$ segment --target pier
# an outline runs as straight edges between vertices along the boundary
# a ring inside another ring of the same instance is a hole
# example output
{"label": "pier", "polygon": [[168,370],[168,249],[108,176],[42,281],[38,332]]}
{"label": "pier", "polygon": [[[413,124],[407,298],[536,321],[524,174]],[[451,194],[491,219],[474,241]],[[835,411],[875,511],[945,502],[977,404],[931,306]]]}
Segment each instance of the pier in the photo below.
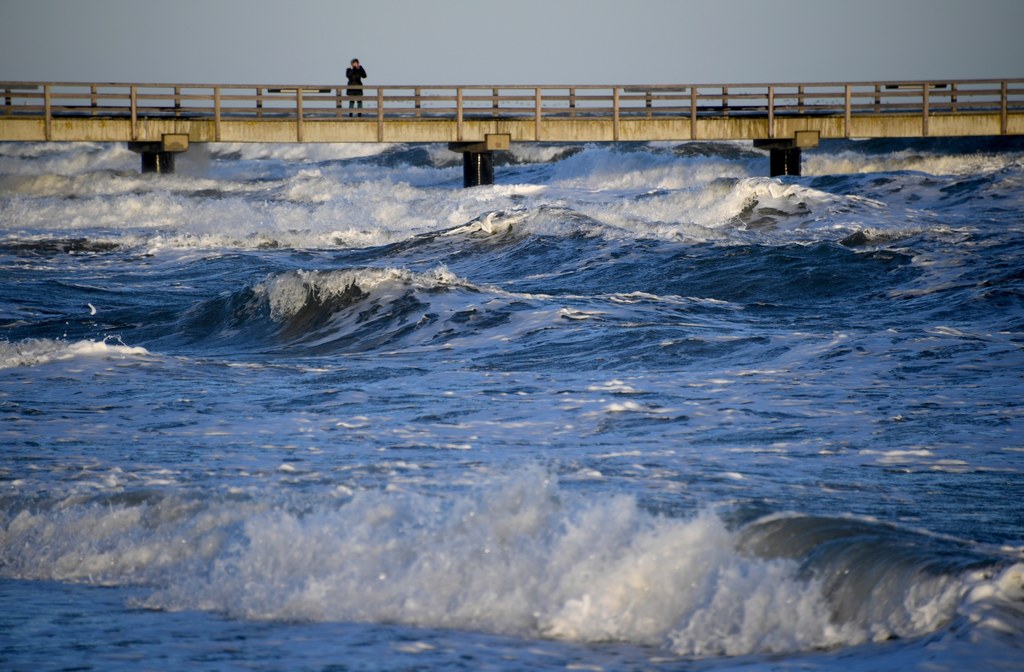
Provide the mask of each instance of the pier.
{"label": "pier", "polygon": [[[750,141],[769,152],[771,175],[799,175],[802,150],[815,147],[822,139],[946,137],[1024,135],[1024,79],[905,81],[767,84],[583,85],[362,86],[363,96],[347,96],[347,84],[307,85],[257,85],[0,82],[0,142],[124,142],[141,155],[144,172],[174,172],[174,157],[194,143],[231,142],[290,143],[444,143],[464,156],[464,185],[471,186],[493,183],[493,153],[522,142]],[[359,100],[364,107],[350,110],[348,103]]]}

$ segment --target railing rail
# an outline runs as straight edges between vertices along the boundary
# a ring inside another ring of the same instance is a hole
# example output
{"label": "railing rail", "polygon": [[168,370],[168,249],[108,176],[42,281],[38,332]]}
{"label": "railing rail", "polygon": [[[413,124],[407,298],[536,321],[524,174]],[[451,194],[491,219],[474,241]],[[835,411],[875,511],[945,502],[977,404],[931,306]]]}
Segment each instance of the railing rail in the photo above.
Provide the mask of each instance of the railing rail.
{"label": "railing rail", "polygon": [[[848,129],[854,116],[899,114],[919,116],[926,135],[929,119],[937,115],[1000,114],[1002,132],[1007,133],[1007,116],[1024,112],[1024,79],[992,80],[847,82],[833,83],[645,85],[479,85],[464,86],[418,85],[362,86],[363,96],[348,96],[348,85],[278,85],[15,82],[0,82],[0,119],[43,119],[48,130],[58,118],[129,118],[134,128],[140,120],[173,118],[214,120],[219,140],[221,124],[229,120],[289,120],[295,123],[300,142],[304,123],[325,120],[360,122],[375,121],[380,127],[392,120],[454,120],[460,125],[474,119],[532,120],[539,138],[545,121],[557,119],[611,120],[617,137],[620,122],[635,118],[688,119],[693,130],[698,119],[717,117],[767,118],[773,130],[777,119],[798,116],[834,116],[844,119]],[[350,108],[360,102],[363,108]]]}

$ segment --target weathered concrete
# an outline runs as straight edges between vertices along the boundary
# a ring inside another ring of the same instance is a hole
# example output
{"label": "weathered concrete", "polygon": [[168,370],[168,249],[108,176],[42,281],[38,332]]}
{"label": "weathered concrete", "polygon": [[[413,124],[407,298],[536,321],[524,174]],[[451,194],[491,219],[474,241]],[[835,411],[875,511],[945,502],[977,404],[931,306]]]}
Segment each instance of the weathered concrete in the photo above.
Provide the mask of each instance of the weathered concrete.
{"label": "weathered concrete", "polygon": [[[839,116],[798,117],[775,117],[771,123],[765,117],[701,117],[693,122],[688,118],[626,118],[622,119],[546,118],[539,124],[532,118],[500,119],[418,119],[414,118],[308,119],[299,123],[294,119],[176,119],[147,118],[135,120],[85,117],[44,119],[0,118],[0,141],[125,142],[157,142],[166,134],[184,135],[191,142],[257,142],[280,143],[309,142],[475,142],[490,134],[508,135],[511,142],[576,142],[733,140],[792,138],[798,131],[816,130],[822,139],[841,138],[994,136],[1002,134],[1002,119],[999,113],[962,115],[937,114],[928,117],[927,130],[920,115]],[[1006,115],[1007,135],[1024,135],[1024,113]]]}

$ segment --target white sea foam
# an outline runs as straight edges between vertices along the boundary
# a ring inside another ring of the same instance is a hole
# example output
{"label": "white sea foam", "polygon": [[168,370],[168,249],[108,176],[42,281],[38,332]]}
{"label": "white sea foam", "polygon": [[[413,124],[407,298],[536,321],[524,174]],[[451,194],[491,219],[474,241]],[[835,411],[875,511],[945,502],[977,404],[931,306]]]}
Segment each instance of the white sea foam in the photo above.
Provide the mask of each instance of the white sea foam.
{"label": "white sea foam", "polygon": [[734,156],[729,143],[721,143],[720,148],[725,149],[725,155],[714,153],[687,155],[658,149],[658,143],[652,143],[649,149],[620,150],[613,146],[601,145],[588,146],[585,151],[562,160],[555,165],[549,181],[552,185],[612,194],[626,192],[648,193],[652,191],[686,189],[709,184],[718,180],[740,179],[762,173],[761,159],[755,154],[744,156]]}
{"label": "white sea foam", "polygon": [[932,175],[974,175],[982,173],[995,172],[1020,159],[1019,155],[993,154],[980,153],[974,154],[953,154],[906,151],[878,154],[868,154],[852,151],[833,153],[817,150],[807,152],[804,156],[804,175],[827,175],[905,171],[914,171]]}
{"label": "white sea foam", "polygon": [[461,282],[456,276],[443,267],[439,267],[430,272],[420,274],[397,268],[365,269],[347,271],[298,271],[274,276],[256,287],[256,292],[267,295],[273,319],[284,319],[297,313],[312,299],[321,302],[325,302],[355,290],[363,294],[383,294],[384,298],[411,289],[431,290],[441,286],[449,286]]}
{"label": "white sea foam", "polygon": [[125,143],[29,143],[11,142],[0,144],[0,175],[37,175],[41,176],[58,175],[67,176],[98,171],[129,171],[138,172],[140,156],[130,151]]}
{"label": "white sea foam", "polygon": [[[144,604],[159,609],[203,609],[256,620],[336,620],[401,623],[583,641],[620,641],[669,646],[681,654],[702,656],[809,650],[928,632],[953,619],[958,608],[998,630],[1020,631],[1015,603],[1021,593],[1021,565],[992,574],[922,581],[903,600],[898,593],[909,587],[886,584],[849,589],[849,594],[902,607],[877,615],[870,609],[854,610],[862,616],[840,622],[821,581],[800,575],[796,561],[764,558],[737,552],[738,534],[709,512],[682,519],[658,517],[643,511],[632,497],[587,498],[567,492],[541,472],[532,471],[445,497],[412,494],[401,487],[373,492],[346,487],[338,492],[355,494],[342,508],[320,507],[302,514],[256,502],[189,501],[170,496],[128,505],[71,504],[44,511],[23,510],[0,526],[0,565],[5,576],[111,584],[144,583],[154,590]],[[601,478],[591,470],[582,478]],[[892,591],[872,598],[871,591]]]}
{"label": "white sea foam", "polygon": [[123,360],[151,355],[145,348],[127,346],[121,343],[109,340],[97,341],[85,340],[74,342],[49,339],[29,339],[15,342],[0,342],[0,369],[27,366],[37,366],[56,361],[63,361],[81,358],[91,358],[111,360]]}
{"label": "white sea foam", "polygon": [[223,157],[230,161],[236,158],[248,161],[269,160],[305,163],[345,160],[379,155],[392,149],[396,145],[385,143],[320,143],[308,144],[286,143],[217,143],[210,146],[208,150],[211,156]]}
{"label": "white sea foam", "polygon": [[[779,242],[789,242],[793,235],[811,239],[846,235],[863,227],[862,208],[878,208],[867,199],[831,194],[798,183],[759,176],[762,166],[753,159],[679,155],[663,150],[621,152],[607,147],[590,147],[546,166],[543,184],[517,183],[459,190],[457,168],[405,165],[387,168],[350,160],[385,153],[401,146],[351,145],[298,146],[241,144],[197,149],[181,158],[178,175],[139,175],[136,155],[117,145],[86,145],[55,152],[40,145],[6,149],[0,164],[0,188],[10,195],[0,216],[0,227],[22,238],[72,230],[87,235],[119,234],[155,252],[168,248],[361,247],[384,244],[473,222],[486,226],[488,213],[515,210],[538,214],[525,219],[534,233],[559,235],[567,229],[562,213],[574,212],[588,218],[589,235],[700,241],[754,235],[763,243],[766,229],[788,229]],[[996,169],[1006,165],[1006,156],[934,158],[917,169],[938,171]],[[547,145],[517,148],[518,159],[545,161],[565,150]],[[893,169],[912,159],[891,153],[862,168]],[[807,160],[823,162],[822,169],[839,170],[843,155],[815,154]],[[891,222],[898,228],[907,219],[894,211]],[[509,176],[530,174],[509,166]],[[942,161],[961,161],[964,165],[944,165]],[[875,229],[886,220],[875,217]]]}

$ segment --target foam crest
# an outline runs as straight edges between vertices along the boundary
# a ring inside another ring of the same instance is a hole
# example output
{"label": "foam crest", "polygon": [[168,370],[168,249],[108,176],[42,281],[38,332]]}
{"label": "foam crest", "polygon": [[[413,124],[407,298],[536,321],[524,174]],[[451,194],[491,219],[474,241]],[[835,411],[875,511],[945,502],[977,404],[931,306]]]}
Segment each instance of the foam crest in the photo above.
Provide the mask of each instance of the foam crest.
{"label": "foam crest", "polygon": [[912,171],[935,175],[975,175],[999,171],[1020,161],[1022,155],[1013,153],[999,153],[947,154],[905,150],[880,154],[865,153],[857,151],[843,151],[834,153],[818,150],[807,153],[804,157],[804,172],[808,175],[829,175],[859,173],[880,173],[902,171]]}
{"label": "foam crest", "polygon": [[28,339],[15,342],[0,342],[0,369],[43,365],[51,362],[71,360],[79,358],[90,358],[116,360],[150,356],[149,351],[141,347],[131,347],[119,342],[108,339],[101,341],[84,340],[75,342],[50,339]]}
{"label": "foam crest", "polygon": [[126,143],[62,143],[56,142],[32,143],[11,142],[0,144],[0,175],[74,175],[79,173],[95,171],[138,171],[139,156],[129,150]]}
{"label": "foam crest", "polygon": [[589,146],[585,150],[560,161],[554,166],[550,181],[553,187],[591,190],[604,192],[635,191],[646,192],[651,190],[692,188],[722,177],[741,178],[749,174],[747,164],[717,157],[681,157],[668,152],[646,151],[621,151],[613,147]]}
{"label": "foam crest", "polygon": [[[98,237],[120,236],[126,245],[144,246],[150,252],[179,248],[224,249],[371,247],[470,224],[482,232],[499,233],[515,225],[537,235],[587,235],[618,239],[638,238],[677,241],[728,241],[785,242],[841,237],[863,228],[862,210],[872,204],[864,199],[812,189],[803,181],[763,178],[763,157],[726,144],[702,146],[700,153],[650,146],[628,149],[602,147],[526,146],[517,149],[513,159],[548,163],[508,166],[508,179],[526,178],[524,183],[459,190],[456,170],[434,158],[414,165],[386,163],[387,157],[420,153],[415,146],[239,144],[196,149],[181,157],[176,175],[139,175],[136,156],[125,149],[103,145],[67,148],[55,153],[36,147],[5,157],[0,179],[7,193],[0,223],[27,238],[71,230]],[[935,157],[935,161],[966,161],[970,167],[1008,165],[1005,155],[988,157]],[[822,161],[821,170],[842,170],[843,154],[808,153],[807,161]],[[893,158],[853,153],[855,160],[899,162]],[[528,215],[494,219],[487,213],[518,212]],[[67,162],[67,166],[39,164],[50,160]],[[908,217],[895,214],[894,226]]]}
{"label": "foam crest", "polygon": [[216,143],[210,150],[212,155],[230,159],[237,158],[248,161],[271,160],[297,162],[313,162],[347,160],[379,155],[392,150],[396,145],[385,143],[318,143],[305,145],[294,143]]}
{"label": "foam crest", "polygon": [[[828,563],[814,566],[829,577],[826,582],[795,559],[740,551],[744,530],[734,531],[709,511],[686,518],[668,518],[646,513],[630,495],[594,498],[567,491],[542,472],[530,470],[457,493],[427,495],[396,489],[358,491],[342,505],[311,501],[284,507],[260,501],[201,501],[152,496],[103,503],[73,502],[8,513],[0,521],[0,567],[5,576],[111,584],[143,583],[153,589],[143,605],[156,609],[203,609],[254,620],[391,622],[580,641],[620,641],[670,647],[679,654],[703,656],[810,650],[928,632],[955,617],[957,605],[946,597],[964,585],[950,575],[937,575],[952,588],[919,582],[911,586],[894,584],[902,575],[877,575],[880,586],[858,583],[848,588],[850,597],[860,590],[868,604],[878,592],[887,593],[888,614],[843,609],[834,595],[844,575],[830,573]],[[995,575],[975,576],[964,603],[975,613],[1006,620],[1005,603],[1018,599],[1022,572],[1019,565]]]}
{"label": "foam crest", "polygon": [[459,279],[445,268],[439,267],[427,273],[418,273],[396,268],[375,268],[333,271],[295,271],[273,276],[255,288],[257,293],[266,295],[273,320],[284,320],[297,314],[311,303],[326,304],[345,297],[360,298],[370,294],[400,293],[410,289],[426,291],[459,283]]}
{"label": "foam crest", "polygon": [[1000,637],[1015,639],[1024,629],[1024,562],[1019,562],[996,572],[989,570],[979,570],[969,576],[963,599],[965,606],[963,610],[971,621],[978,624],[979,636],[983,638]]}

